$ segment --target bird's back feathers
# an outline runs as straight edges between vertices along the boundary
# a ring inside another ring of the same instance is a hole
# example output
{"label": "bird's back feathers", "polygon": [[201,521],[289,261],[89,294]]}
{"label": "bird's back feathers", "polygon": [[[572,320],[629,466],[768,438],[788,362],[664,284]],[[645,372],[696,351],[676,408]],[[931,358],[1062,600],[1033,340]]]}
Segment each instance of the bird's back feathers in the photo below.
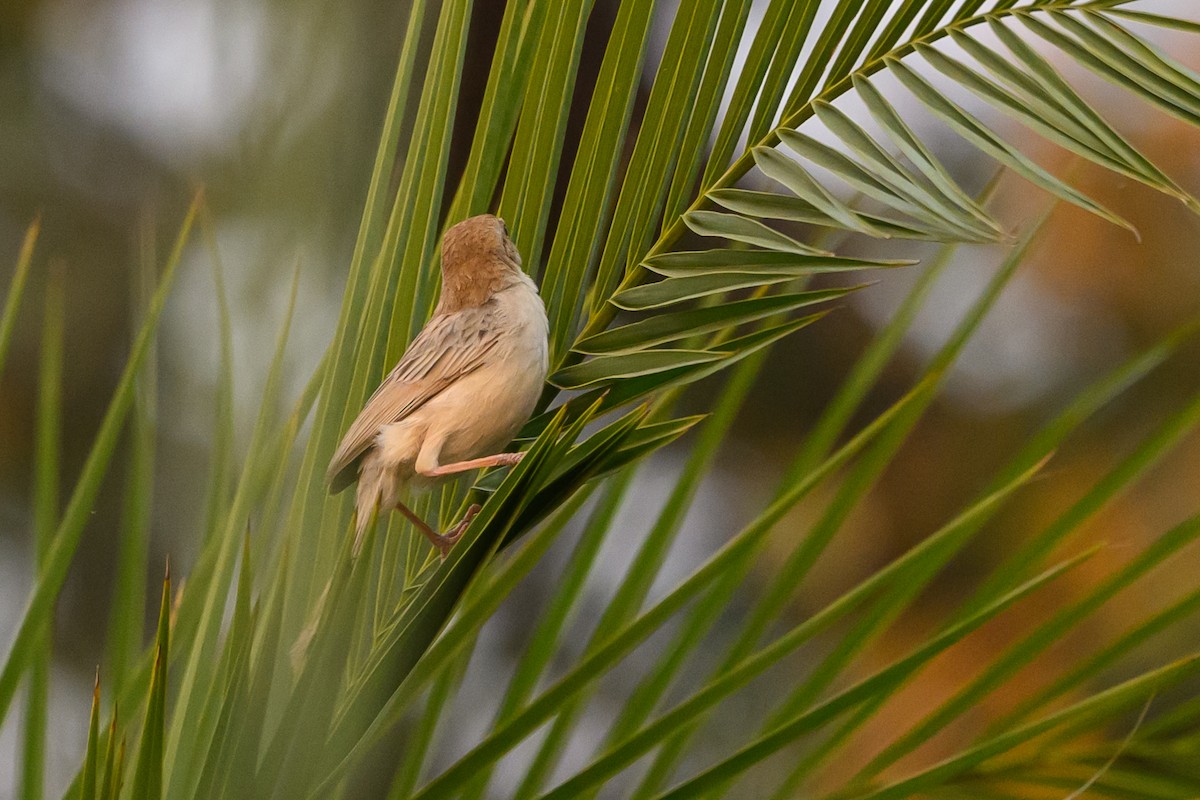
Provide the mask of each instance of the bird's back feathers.
{"label": "bird's back feathers", "polygon": [[332,457],[327,473],[327,480],[333,493],[340,492],[355,481],[360,460],[384,426],[401,421],[459,379],[479,368],[500,340],[492,310],[483,305],[434,316],[412,343],[392,372],[382,382],[348,430]]}

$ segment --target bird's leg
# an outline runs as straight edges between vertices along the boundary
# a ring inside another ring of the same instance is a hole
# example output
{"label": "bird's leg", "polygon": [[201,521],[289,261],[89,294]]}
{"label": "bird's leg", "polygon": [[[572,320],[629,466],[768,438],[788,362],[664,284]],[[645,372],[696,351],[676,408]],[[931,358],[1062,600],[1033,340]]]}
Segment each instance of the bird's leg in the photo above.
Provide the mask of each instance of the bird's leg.
{"label": "bird's leg", "polygon": [[418,469],[425,477],[439,477],[476,469],[497,466],[513,466],[520,462],[524,455],[524,451],[514,453],[502,453],[450,464],[433,466],[422,471],[419,464]]}
{"label": "bird's leg", "polygon": [[449,541],[446,537],[438,533],[419,516],[400,501],[396,501],[395,509],[399,511],[439,550],[444,558],[453,542]]}
{"label": "bird's leg", "polygon": [[439,534],[414,512],[401,502],[397,501],[395,507],[401,513],[439,550],[444,560],[448,554],[449,550],[461,537],[469,524],[480,510],[480,505],[472,504],[468,509],[462,520],[454,526],[445,534]]}

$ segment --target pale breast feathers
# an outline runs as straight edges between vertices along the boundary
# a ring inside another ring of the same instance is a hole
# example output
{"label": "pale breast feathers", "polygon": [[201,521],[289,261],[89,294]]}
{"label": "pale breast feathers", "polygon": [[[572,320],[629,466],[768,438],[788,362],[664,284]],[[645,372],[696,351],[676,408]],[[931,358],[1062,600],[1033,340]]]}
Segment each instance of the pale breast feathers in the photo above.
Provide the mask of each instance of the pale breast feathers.
{"label": "pale breast feathers", "polygon": [[356,479],[357,462],[371,445],[382,427],[402,420],[456,381],[480,367],[498,343],[497,327],[488,310],[481,307],[472,307],[432,318],[368,401],[345,435],[334,454],[327,472],[327,480],[333,492],[341,491]]}

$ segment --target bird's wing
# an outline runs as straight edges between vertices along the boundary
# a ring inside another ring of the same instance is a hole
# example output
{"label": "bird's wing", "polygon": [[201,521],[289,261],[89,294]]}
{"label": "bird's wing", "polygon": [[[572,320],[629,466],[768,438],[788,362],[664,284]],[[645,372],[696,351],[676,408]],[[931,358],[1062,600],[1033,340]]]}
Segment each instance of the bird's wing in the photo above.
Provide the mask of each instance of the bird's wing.
{"label": "bird's wing", "polygon": [[471,307],[453,313],[436,316],[423,329],[368,401],[349,429],[332,457],[327,473],[327,480],[333,492],[341,491],[354,481],[358,461],[373,442],[382,427],[402,420],[449,386],[481,366],[498,341],[496,326],[489,324],[491,314],[482,307]]}

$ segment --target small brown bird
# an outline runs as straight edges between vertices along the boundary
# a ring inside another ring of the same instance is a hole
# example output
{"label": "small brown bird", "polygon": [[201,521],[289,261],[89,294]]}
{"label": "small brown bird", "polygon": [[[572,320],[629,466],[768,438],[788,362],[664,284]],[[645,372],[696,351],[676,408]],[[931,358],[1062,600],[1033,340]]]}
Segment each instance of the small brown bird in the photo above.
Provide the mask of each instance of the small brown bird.
{"label": "small brown bird", "polygon": [[334,494],[357,480],[355,553],[377,509],[397,509],[445,555],[480,508],[474,504],[462,520],[442,535],[401,502],[401,494],[408,485],[424,489],[448,476],[478,468],[517,464],[523,454],[496,452],[509,443],[530,416],[541,393],[548,369],[548,320],[535,283],[522,270],[520,256],[501,218],[485,214],[461,221],[447,231],[442,242],[442,290],[434,314],[365,405],[333,455],[326,477]]}

